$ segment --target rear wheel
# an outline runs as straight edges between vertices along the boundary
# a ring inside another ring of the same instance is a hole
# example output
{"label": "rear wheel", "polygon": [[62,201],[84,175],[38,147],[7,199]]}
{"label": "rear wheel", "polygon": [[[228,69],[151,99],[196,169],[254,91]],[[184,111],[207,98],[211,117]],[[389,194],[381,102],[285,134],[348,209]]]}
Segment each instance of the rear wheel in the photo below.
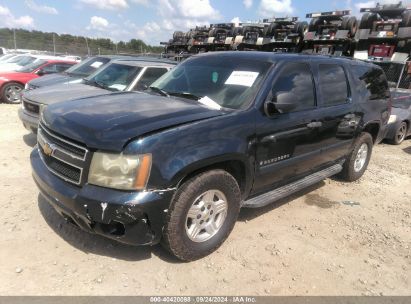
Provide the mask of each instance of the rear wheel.
{"label": "rear wheel", "polygon": [[394,138],[390,140],[390,143],[397,145],[399,145],[405,140],[408,128],[407,123],[405,122],[401,122],[401,124],[397,127]]}
{"label": "rear wheel", "polygon": [[345,180],[350,182],[355,181],[361,178],[368,166],[369,161],[372,153],[373,145],[373,140],[370,134],[363,132],[357,139],[355,143],[352,152],[348,156],[343,166],[343,170],[340,174],[340,177]]}
{"label": "rear wheel", "polygon": [[358,25],[358,23],[356,17],[349,17],[347,24],[347,30],[349,30],[349,33],[351,37],[354,37],[357,31]]}
{"label": "rear wheel", "polygon": [[7,103],[12,104],[16,104],[21,103],[21,99],[20,97],[21,93],[24,88],[22,84],[13,82],[12,83],[8,83],[3,86],[2,93],[2,100]]}
{"label": "rear wheel", "polygon": [[304,38],[305,35],[308,31],[308,23],[304,21],[302,22],[297,22],[295,26],[296,33],[300,35],[301,38]]}
{"label": "rear wheel", "polygon": [[322,20],[318,18],[313,18],[310,22],[309,27],[309,31],[311,32],[315,32],[317,31],[319,26],[322,22]]}
{"label": "rear wheel", "polygon": [[239,214],[241,199],[241,195],[239,187],[234,177],[225,171],[221,170],[214,170],[202,173],[188,180],[178,189],[174,199],[169,209],[163,237],[163,245],[174,255],[178,258],[185,261],[192,261],[206,256],[216,250],[225,240],[232,230]]}
{"label": "rear wheel", "polygon": [[360,29],[372,29],[374,22],[379,20],[380,19],[377,13],[364,13],[361,19],[360,24]]}

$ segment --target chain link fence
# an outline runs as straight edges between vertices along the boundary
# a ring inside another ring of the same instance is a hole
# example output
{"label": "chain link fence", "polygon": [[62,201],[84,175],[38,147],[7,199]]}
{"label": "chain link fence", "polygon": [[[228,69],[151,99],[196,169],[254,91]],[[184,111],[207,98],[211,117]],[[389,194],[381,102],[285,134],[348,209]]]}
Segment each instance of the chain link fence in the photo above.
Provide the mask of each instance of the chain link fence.
{"label": "chain link fence", "polygon": [[375,63],[382,67],[387,77],[390,87],[394,88],[407,89],[411,89],[411,60],[403,63],[391,62],[385,62]]}

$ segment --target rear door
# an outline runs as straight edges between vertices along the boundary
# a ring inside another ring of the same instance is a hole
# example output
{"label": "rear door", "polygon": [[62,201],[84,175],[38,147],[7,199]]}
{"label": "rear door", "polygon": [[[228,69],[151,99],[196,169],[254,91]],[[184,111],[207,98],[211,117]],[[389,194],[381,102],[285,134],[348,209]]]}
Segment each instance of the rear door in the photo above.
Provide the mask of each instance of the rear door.
{"label": "rear door", "polygon": [[314,65],[315,72],[318,85],[319,107],[318,120],[322,126],[317,131],[318,140],[321,142],[322,160],[323,164],[335,161],[347,155],[359,123],[361,119],[356,113],[349,79],[349,75],[344,64],[333,61],[325,62],[320,61]]}
{"label": "rear door", "polygon": [[256,125],[257,138],[256,149],[256,171],[253,192],[255,194],[280,186],[308,173],[313,169],[321,165],[321,142],[317,135],[317,128],[319,112],[317,105],[316,87],[310,62],[298,61],[284,63],[276,69],[276,73],[268,99],[272,99],[278,102],[292,100],[297,103],[297,107],[289,113],[281,113],[268,117],[263,111],[257,112]]}

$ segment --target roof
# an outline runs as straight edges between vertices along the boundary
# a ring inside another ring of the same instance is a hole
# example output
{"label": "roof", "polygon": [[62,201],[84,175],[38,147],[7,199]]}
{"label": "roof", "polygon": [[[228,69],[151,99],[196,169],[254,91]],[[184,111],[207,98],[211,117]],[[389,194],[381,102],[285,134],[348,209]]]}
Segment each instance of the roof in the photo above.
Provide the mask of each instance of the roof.
{"label": "roof", "polygon": [[97,55],[89,57],[99,57],[108,58],[112,60],[137,60],[141,61],[160,62],[177,65],[175,64],[177,63],[173,61],[168,59],[158,57],[148,56],[128,55]]}
{"label": "roof", "polygon": [[125,65],[136,66],[144,67],[148,66],[163,67],[174,67],[177,63],[172,61],[168,62],[154,61],[149,60],[133,59],[129,59],[127,60],[114,60],[111,62],[116,63],[117,63]]}
{"label": "roof", "polygon": [[206,56],[213,56],[234,58],[236,59],[264,61],[269,62],[286,61],[290,61],[298,59],[315,60],[328,60],[326,61],[333,60],[337,62],[344,62],[357,63],[366,65],[371,63],[360,60],[347,57],[340,56],[322,55],[315,54],[293,53],[273,53],[269,52],[249,51],[244,52],[234,51],[225,52],[212,52],[195,55],[190,57],[192,58]]}

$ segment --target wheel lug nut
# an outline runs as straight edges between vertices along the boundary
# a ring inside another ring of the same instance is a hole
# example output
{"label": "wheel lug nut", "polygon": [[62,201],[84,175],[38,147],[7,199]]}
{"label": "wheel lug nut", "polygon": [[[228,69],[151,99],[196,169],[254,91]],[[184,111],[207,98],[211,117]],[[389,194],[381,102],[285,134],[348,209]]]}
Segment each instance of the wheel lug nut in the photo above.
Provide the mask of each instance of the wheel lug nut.
{"label": "wheel lug nut", "polygon": [[201,217],[200,213],[198,216],[197,214],[197,219],[200,219]]}

